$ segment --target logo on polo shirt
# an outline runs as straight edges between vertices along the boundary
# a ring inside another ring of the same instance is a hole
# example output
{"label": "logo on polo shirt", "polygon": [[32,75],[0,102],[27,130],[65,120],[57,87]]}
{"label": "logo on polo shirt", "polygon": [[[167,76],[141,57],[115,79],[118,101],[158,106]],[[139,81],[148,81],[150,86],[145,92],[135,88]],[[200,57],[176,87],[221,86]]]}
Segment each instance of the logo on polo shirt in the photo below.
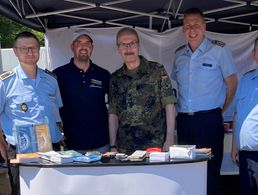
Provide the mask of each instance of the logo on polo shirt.
{"label": "logo on polo shirt", "polygon": [[91,83],[90,87],[93,87],[102,88],[102,81],[97,80],[95,79],[91,79]]}

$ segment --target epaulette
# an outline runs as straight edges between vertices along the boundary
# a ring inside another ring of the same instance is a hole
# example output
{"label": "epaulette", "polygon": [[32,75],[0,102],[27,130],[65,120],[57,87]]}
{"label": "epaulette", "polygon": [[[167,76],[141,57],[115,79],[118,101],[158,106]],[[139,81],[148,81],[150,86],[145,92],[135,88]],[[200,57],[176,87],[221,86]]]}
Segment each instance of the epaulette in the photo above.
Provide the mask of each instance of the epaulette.
{"label": "epaulette", "polygon": [[243,76],[248,74],[256,70],[257,69],[253,69],[251,70],[250,70],[243,74]]}
{"label": "epaulette", "polygon": [[0,76],[0,80],[3,80],[13,75],[14,75],[14,71],[9,71],[2,73]]}
{"label": "epaulette", "polygon": [[55,78],[56,80],[57,78],[56,74],[47,69],[43,70],[48,74]]}
{"label": "epaulette", "polygon": [[183,45],[179,47],[175,50],[175,53],[182,49],[186,47],[185,43],[184,45]]}
{"label": "epaulette", "polygon": [[221,41],[217,40],[212,40],[211,42],[216,45],[221,46],[219,47],[224,47],[225,45],[225,43]]}

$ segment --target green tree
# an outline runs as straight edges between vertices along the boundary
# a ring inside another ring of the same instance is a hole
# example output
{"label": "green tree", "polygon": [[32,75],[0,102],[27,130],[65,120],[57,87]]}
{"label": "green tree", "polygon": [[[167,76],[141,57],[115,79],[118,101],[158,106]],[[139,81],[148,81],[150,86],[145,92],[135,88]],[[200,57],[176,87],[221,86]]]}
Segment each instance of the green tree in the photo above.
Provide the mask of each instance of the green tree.
{"label": "green tree", "polygon": [[40,45],[43,46],[44,46],[44,34],[41,32],[39,32],[27,27],[13,21],[3,16],[0,16],[0,28],[1,44],[1,48],[10,48],[13,46],[13,42],[17,34],[24,31],[28,31],[33,33],[37,36],[40,41]]}

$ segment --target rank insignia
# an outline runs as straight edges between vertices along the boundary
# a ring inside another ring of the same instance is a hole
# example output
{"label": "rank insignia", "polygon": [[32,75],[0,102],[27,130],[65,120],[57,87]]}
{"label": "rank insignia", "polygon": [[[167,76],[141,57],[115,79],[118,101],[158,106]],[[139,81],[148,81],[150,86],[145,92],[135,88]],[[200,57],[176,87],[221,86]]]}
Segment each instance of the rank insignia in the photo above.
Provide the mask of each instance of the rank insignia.
{"label": "rank insignia", "polygon": [[21,109],[24,113],[25,112],[28,110],[28,107],[26,103],[22,103],[21,105]]}

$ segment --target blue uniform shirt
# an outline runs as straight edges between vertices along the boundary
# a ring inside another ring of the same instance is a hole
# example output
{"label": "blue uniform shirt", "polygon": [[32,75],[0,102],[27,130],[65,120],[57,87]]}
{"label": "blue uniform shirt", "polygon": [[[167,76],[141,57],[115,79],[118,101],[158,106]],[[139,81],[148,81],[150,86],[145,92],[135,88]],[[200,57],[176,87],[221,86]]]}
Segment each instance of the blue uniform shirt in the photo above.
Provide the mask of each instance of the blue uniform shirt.
{"label": "blue uniform shirt", "polygon": [[241,79],[239,83],[236,95],[236,111],[237,113],[235,135],[235,140],[237,148],[241,150],[254,151],[258,151],[258,68],[256,70],[246,74]]}
{"label": "blue uniform shirt", "polygon": [[[38,124],[46,122],[46,117],[48,121],[51,137],[52,142],[55,143],[61,140],[62,136],[61,133],[56,124],[57,120],[56,114],[58,107],[62,107],[62,102],[58,85],[56,79],[39,68],[37,70],[37,74],[36,79],[30,79],[24,71],[20,65],[13,70],[14,74],[1,80],[0,81],[0,107],[1,125],[5,134],[7,138],[8,143],[15,145],[15,140],[13,134],[14,122],[21,125],[32,124]],[[22,110],[22,104],[27,109]]]}
{"label": "blue uniform shirt", "polygon": [[175,57],[174,64],[171,77],[177,81],[178,89],[179,92],[177,108],[178,108],[178,112],[194,112],[202,110],[208,110],[216,108],[222,106],[225,100],[226,94],[226,86],[224,80],[227,77],[237,72],[233,60],[232,55],[228,47],[224,43],[217,41],[213,41],[205,37],[203,41],[196,51],[192,52],[189,46],[185,46],[178,50]]}

